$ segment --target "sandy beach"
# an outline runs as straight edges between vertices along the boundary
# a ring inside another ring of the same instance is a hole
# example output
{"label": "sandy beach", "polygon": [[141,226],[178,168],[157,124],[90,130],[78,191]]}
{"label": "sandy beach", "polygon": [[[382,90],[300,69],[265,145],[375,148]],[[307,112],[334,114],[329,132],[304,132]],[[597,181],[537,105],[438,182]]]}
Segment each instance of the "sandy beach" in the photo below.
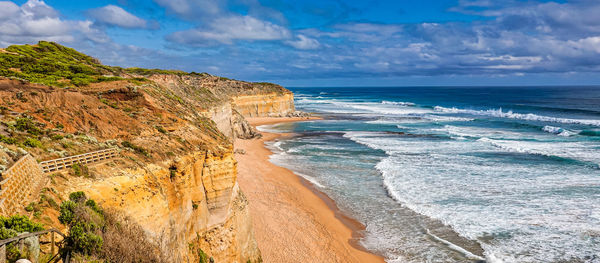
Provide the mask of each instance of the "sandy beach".
{"label": "sandy beach", "polygon": [[[264,262],[384,262],[383,258],[366,251],[357,244],[358,232],[365,228],[362,224],[342,214],[336,207],[334,202],[324,194],[315,189],[305,180],[297,176],[289,170],[272,164],[268,159],[271,153],[264,145],[265,141],[274,140],[286,134],[262,133],[264,138],[252,140],[237,140],[234,148],[246,150],[246,154],[235,154],[238,161],[238,180],[241,188],[248,198],[255,234]],[[306,118],[250,118],[250,123],[255,126],[283,122],[290,122],[306,120]]]}

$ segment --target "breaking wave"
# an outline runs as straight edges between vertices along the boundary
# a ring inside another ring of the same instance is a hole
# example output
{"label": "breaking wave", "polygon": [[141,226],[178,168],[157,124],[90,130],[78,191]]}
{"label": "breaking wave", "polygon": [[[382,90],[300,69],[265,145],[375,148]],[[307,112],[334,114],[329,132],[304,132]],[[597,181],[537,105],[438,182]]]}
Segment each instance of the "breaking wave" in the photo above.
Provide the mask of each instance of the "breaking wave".
{"label": "breaking wave", "polygon": [[578,119],[561,118],[555,117],[537,115],[532,113],[516,113],[512,111],[508,111],[504,112],[501,108],[499,109],[482,110],[460,109],[454,107],[450,108],[443,107],[439,106],[435,106],[434,110],[438,112],[449,113],[467,114],[483,116],[487,116],[501,118],[517,119],[524,120],[533,121],[552,122],[570,124],[577,124],[595,126],[600,126],[600,120]]}

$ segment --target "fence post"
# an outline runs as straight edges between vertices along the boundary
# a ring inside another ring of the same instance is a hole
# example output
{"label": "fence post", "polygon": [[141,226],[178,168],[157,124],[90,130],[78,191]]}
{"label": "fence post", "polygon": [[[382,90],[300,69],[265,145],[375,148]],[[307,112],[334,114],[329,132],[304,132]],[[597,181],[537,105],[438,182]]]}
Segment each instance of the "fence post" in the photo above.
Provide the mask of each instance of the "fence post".
{"label": "fence post", "polygon": [[55,233],[53,232],[51,232],[51,255],[54,255],[55,253]]}
{"label": "fence post", "polygon": [[6,263],[6,245],[2,245],[0,248],[0,263]]}

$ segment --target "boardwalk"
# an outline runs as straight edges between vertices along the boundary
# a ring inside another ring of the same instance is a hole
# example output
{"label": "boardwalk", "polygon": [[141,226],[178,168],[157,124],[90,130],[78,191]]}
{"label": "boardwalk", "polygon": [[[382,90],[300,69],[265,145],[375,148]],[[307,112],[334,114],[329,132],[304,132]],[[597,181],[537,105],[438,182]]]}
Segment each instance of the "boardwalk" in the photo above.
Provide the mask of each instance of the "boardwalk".
{"label": "boardwalk", "polygon": [[74,164],[78,163],[81,164],[85,164],[97,162],[108,159],[116,157],[118,153],[116,148],[111,148],[93,152],[61,158],[47,161],[39,162],[43,172],[48,173],[58,171],[64,169],[70,168]]}

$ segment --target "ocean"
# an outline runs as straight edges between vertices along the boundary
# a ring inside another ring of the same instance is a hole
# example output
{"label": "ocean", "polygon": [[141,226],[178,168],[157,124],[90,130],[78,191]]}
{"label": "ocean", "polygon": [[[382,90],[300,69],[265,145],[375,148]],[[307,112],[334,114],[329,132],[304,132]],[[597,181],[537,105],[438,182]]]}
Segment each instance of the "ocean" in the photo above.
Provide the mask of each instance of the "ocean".
{"label": "ocean", "polygon": [[319,88],[290,88],[295,94],[296,107],[300,110],[319,113],[325,120],[262,126],[260,130],[272,132],[294,132],[297,136],[267,143],[272,152],[271,161],[294,172],[334,199],[341,210],[364,224],[366,228],[360,242],[365,248],[382,255],[391,262],[600,262],[600,87],[366,87],[344,88],[323,87]]}

